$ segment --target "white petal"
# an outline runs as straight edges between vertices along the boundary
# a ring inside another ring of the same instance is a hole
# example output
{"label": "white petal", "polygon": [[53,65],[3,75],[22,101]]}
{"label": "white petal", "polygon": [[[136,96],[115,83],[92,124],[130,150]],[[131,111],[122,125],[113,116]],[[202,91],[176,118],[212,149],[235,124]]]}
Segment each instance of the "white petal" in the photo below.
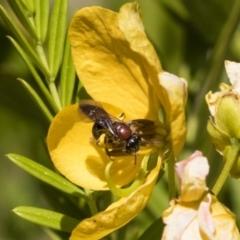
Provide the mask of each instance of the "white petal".
{"label": "white petal", "polygon": [[231,83],[232,83],[234,90],[238,92],[239,94],[240,92],[240,63],[238,63],[230,61],[225,61],[225,65],[226,71]]}

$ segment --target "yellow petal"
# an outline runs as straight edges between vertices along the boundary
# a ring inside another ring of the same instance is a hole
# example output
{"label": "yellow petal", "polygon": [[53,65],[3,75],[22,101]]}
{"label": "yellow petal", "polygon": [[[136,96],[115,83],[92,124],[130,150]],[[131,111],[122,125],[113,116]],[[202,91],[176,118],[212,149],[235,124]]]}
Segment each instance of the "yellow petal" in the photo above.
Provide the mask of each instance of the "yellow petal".
{"label": "yellow petal", "polygon": [[215,225],[215,239],[224,239],[239,240],[240,236],[239,231],[236,225],[236,218],[234,214],[229,211],[226,207],[219,202],[218,202],[216,197],[213,196],[213,203],[211,206],[211,210]]}
{"label": "yellow petal", "polygon": [[[157,54],[153,46],[147,37],[144,31],[144,27],[141,18],[141,10],[139,4],[135,2],[136,3],[129,3],[125,4],[121,7],[120,12],[118,18],[119,27],[127,40],[132,51],[134,51],[138,58],[141,58],[147,73],[145,76],[145,81],[152,86],[149,90],[149,98],[152,106],[154,106],[153,111],[160,110],[160,99],[161,98],[157,97],[158,90],[154,89],[158,87],[160,92],[160,86],[155,84],[158,80],[157,74],[163,71]],[[141,86],[141,82],[137,79],[135,80],[140,82],[139,83]]]}
{"label": "yellow petal", "polygon": [[[78,114],[78,103],[64,108],[53,120],[49,130],[47,139],[48,147],[52,160],[57,169],[67,178],[74,183],[85,188],[96,190],[107,190],[108,188],[105,179],[104,170],[110,159],[106,154],[104,148],[97,147],[95,143],[91,141],[92,129],[93,123],[88,123],[82,122]],[[115,184],[121,186],[127,184],[135,177],[139,170],[143,156],[139,155],[138,156],[137,166],[134,166],[134,156],[129,156],[122,158],[117,158],[112,165],[110,174]],[[103,107],[107,109],[111,109],[110,113],[114,115],[116,113],[120,110],[115,107],[108,104],[103,104]]]}
{"label": "yellow petal", "polygon": [[82,9],[76,13],[71,23],[69,34],[72,50],[72,54],[77,73],[80,79],[87,91],[96,101],[105,102],[110,102],[115,106],[121,108],[125,112],[127,119],[145,118],[157,120],[157,113],[160,104],[156,97],[150,84],[147,80],[149,77],[144,64],[142,58],[130,48],[129,43],[122,32],[119,28],[118,19],[118,14],[109,10],[98,7],[93,7]]}
{"label": "yellow petal", "polygon": [[212,91],[211,91],[207,93],[205,97],[205,99],[208,105],[209,110],[212,116],[215,116],[216,111],[216,107],[220,98],[222,94],[220,92],[212,93]]}
{"label": "yellow petal", "polygon": [[212,118],[213,117],[210,117],[207,124],[207,130],[210,136],[211,140],[211,141],[218,152],[222,155],[223,155],[224,148],[228,145],[230,146],[231,145],[230,136],[229,136],[218,128],[214,122]]}
{"label": "yellow petal", "polygon": [[159,73],[159,83],[161,86],[161,91],[158,95],[160,98],[166,112],[167,123],[169,129],[174,153],[175,157],[177,157],[185,142],[186,134],[185,106],[187,99],[187,83],[185,79],[176,76],[172,74],[165,72]]}
{"label": "yellow petal", "polygon": [[155,69],[157,73],[160,73],[162,70],[161,64],[159,60],[158,56],[153,46],[149,40],[148,39],[144,31],[144,27],[142,23],[141,16],[141,11],[140,7],[138,3],[134,2],[135,3],[128,3],[124,5],[121,7],[118,19],[119,23],[119,27],[128,41],[130,45],[131,49],[143,57],[145,61],[147,61],[151,67]]}
{"label": "yellow petal", "polygon": [[70,238],[72,240],[77,240],[82,239],[89,240],[100,239],[105,236],[117,229],[121,227],[127,223],[137,215],[146,205],[156,181],[161,164],[161,159],[159,158],[157,165],[151,172],[147,177],[142,186],[135,191],[127,198],[122,198],[116,202],[112,204],[103,212],[101,212],[90,218],[84,220],[74,229]]}

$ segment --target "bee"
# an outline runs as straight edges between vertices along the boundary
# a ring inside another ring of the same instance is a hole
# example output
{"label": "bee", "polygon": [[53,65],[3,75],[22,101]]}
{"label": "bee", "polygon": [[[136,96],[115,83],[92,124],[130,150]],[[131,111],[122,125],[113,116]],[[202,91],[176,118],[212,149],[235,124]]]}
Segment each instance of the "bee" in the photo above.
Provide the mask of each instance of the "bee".
{"label": "bee", "polygon": [[100,104],[93,100],[83,100],[79,102],[79,110],[80,116],[84,116],[94,122],[92,129],[92,135],[97,142],[103,134],[105,135],[104,140],[104,144],[106,153],[110,158],[116,156],[134,155],[134,165],[136,165],[137,159],[137,153],[141,146],[145,146],[155,144],[161,144],[162,141],[152,141],[152,140],[156,134],[154,122],[150,120],[146,119],[137,119],[127,122],[122,121],[115,117],[110,115]]}

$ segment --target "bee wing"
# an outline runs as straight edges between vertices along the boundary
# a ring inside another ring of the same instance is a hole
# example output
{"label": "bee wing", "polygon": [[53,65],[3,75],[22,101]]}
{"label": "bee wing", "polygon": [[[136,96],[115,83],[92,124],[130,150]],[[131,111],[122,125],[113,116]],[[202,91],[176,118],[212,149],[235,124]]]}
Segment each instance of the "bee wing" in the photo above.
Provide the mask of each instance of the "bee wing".
{"label": "bee wing", "polygon": [[136,119],[127,123],[130,127],[133,133],[137,133],[140,137],[145,137],[149,138],[153,137],[156,133],[155,129],[155,125],[153,121],[146,119]]}
{"label": "bee wing", "polygon": [[85,122],[94,122],[98,124],[103,127],[103,128],[108,130],[114,135],[115,135],[114,128],[113,130],[112,124],[112,120],[114,117],[109,115],[99,103],[93,100],[81,100],[79,103],[79,115],[82,121]]}

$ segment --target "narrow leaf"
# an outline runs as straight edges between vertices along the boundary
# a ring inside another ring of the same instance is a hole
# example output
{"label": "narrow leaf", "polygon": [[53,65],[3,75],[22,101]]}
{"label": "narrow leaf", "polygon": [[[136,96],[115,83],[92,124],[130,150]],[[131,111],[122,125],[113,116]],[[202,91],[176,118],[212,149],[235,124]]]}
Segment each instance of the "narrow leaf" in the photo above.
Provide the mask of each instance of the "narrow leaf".
{"label": "narrow leaf", "polygon": [[48,0],[35,0],[36,8],[36,13],[34,19],[36,31],[38,37],[42,44],[43,43],[44,43],[46,38],[48,27],[49,15],[50,5],[49,7],[50,1]]}
{"label": "narrow leaf", "polygon": [[14,12],[25,29],[27,30],[31,37],[35,39],[36,40],[38,39],[36,33],[33,23],[30,19],[33,19],[33,13],[27,12],[25,6],[24,8],[24,4],[19,0],[8,0],[8,2]]}
{"label": "narrow leaf", "polygon": [[72,58],[71,53],[70,43],[68,37],[66,41],[65,49],[61,74],[60,81],[60,96],[61,102],[63,107],[71,104],[71,103],[74,87],[76,75],[75,73],[75,69]]}
{"label": "narrow leaf", "polygon": [[49,38],[48,49],[49,57],[48,59],[50,72],[52,77],[56,77],[57,74],[62,60],[64,45],[65,40],[66,36],[67,16],[68,8],[68,1],[64,0],[57,0],[59,1],[54,1],[54,3],[49,26]]}
{"label": "narrow leaf", "polygon": [[0,15],[5,23],[7,28],[13,33],[19,42],[22,47],[30,57],[34,60],[36,64],[39,68],[44,74],[44,75],[49,76],[50,74],[47,68],[46,67],[42,62],[28,42],[21,32],[12,19],[6,11],[1,5],[0,8]]}
{"label": "narrow leaf", "polygon": [[39,108],[49,121],[50,122],[52,121],[53,117],[53,116],[46,106],[42,100],[38,95],[36,91],[25,81],[22,79],[18,79],[20,82],[24,87],[28,93],[32,98],[33,100]]}
{"label": "narrow leaf", "polygon": [[35,10],[35,1],[31,0],[21,0],[23,6],[29,13],[34,14]]}
{"label": "narrow leaf", "polygon": [[58,108],[57,106],[53,100],[53,99],[50,93],[46,87],[42,80],[38,74],[36,70],[29,59],[25,53],[19,45],[13,38],[9,37],[8,37],[18,51],[21,56],[27,65],[32,74],[41,90],[48,101],[56,113],[60,110]]}
{"label": "narrow leaf", "polygon": [[86,201],[82,198],[80,199],[63,192],[56,188],[46,183],[43,182],[40,184],[41,188],[41,192],[47,201],[53,208],[52,210],[59,212],[62,212],[67,215],[74,217],[74,218],[82,220],[90,215],[88,206],[87,208],[86,205]]}
{"label": "narrow leaf", "polygon": [[63,214],[48,210],[44,209],[26,206],[21,206],[14,209],[13,208],[13,212],[22,218],[37,224],[51,228],[62,231],[71,233],[74,228],[76,227],[79,222],[79,220],[73,218]]}
{"label": "narrow leaf", "polygon": [[20,155],[16,154],[8,154],[7,157],[17,165],[32,175],[46,183],[47,183],[56,188],[66,193],[80,197],[82,197],[86,198],[85,194],[82,190],[66,179],[58,174],[39,164],[32,160]]}

